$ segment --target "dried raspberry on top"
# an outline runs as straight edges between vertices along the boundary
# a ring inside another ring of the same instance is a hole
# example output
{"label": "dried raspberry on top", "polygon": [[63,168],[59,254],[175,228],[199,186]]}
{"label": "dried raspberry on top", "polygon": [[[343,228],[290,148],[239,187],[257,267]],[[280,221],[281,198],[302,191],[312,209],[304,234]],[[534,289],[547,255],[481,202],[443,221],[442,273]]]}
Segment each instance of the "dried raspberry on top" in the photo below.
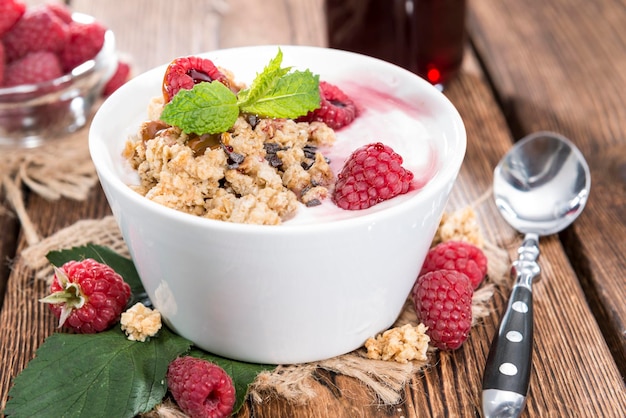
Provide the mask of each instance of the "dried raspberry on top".
{"label": "dried raspberry on top", "polygon": [[319,84],[320,92],[320,107],[304,116],[298,118],[298,121],[310,122],[317,121],[324,122],[331,128],[336,130],[348,125],[356,118],[358,113],[357,108],[353,100],[346,94],[336,86],[330,83],[321,80]]}
{"label": "dried raspberry on top", "polygon": [[481,249],[470,243],[462,241],[447,241],[441,243],[430,249],[425,259],[420,275],[440,269],[453,270],[464,273],[471,280],[474,290],[480,285],[487,273],[487,258]]}
{"label": "dried raspberry on top", "polygon": [[187,356],[177,358],[168,365],[167,380],[168,388],[180,409],[191,417],[214,418],[228,417],[232,412],[235,402],[235,389],[231,378],[222,368],[208,361],[198,358]]}
{"label": "dried raspberry on top", "polygon": [[5,69],[4,82],[4,87],[9,87],[27,84],[34,84],[47,81],[52,80],[63,75],[63,70],[56,54],[46,51],[32,52],[8,64]]}
{"label": "dried raspberry on top", "polygon": [[191,90],[195,84],[202,82],[207,82],[218,81],[230,88],[230,81],[214,64],[211,60],[204,58],[193,56],[177,58],[170,63],[165,72],[162,89],[165,103],[167,103],[182,89]]}
{"label": "dried raspberry on top", "polygon": [[428,328],[426,332],[430,338],[433,345],[443,350],[453,350],[459,348],[468,337],[472,321],[472,306],[473,288],[469,279],[465,274],[451,270],[437,270],[425,274],[419,277],[414,287],[412,295],[418,319]]}
{"label": "dried raspberry on top", "polygon": [[13,27],[23,15],[26,9],[26,5],[18,0],[2,0],[0,3],[0,38]]}
{"label": "dried raspberry on top", "polygon": [[68,30],[69,36],[67,42],[60,53],[60,58],[64,69],[67,73],[79,65],[95,57],[102,48],[105,38],[106,29],[101,23],[97,22],[84,23],[73,21],[68,25]]}
{"label": "dried raspberry on top", "polygon": [[338,176],[332,198],[335,203],[342,209],[353,210],[365,209],[383,201],[388,200],[396,196],[407,193],[414,176],[412,172],[402,167],[403,158],[390,147],[379,142],[360,147],[351,154]]}
{"label": "dried raspberry on top", "polygon": [[60,268],[55,268],[55,274],[50,287],[50,294],[40,302],[49,303],[50,308],[59,319],[59,326],[66,326],[80,333],[94,333],[104,331],[119,321],[121,314],[125,308],[131,295],[130,287],[119,274],[107,265],[98,262],[92,259],[87,259],[80,261],[69,261]]}
{"label": "dried raspberry on top", "polygon": [[3,40],[6,50],[6,57],[7,61],[12,61],[26,55],[28,52],[44,51],[57,52],[63,48],[69,36],[68,25],[60,19],[53,13],[44,7],[34,7],[28,9],[15,25],[4,35]]}

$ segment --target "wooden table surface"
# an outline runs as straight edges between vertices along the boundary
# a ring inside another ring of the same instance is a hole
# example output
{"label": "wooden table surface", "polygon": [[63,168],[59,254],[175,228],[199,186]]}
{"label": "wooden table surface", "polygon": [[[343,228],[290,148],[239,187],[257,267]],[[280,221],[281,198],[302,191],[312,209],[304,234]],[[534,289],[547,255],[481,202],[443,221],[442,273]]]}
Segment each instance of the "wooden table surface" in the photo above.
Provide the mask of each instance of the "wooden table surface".
{"label": "wooden table surface", "polygon": [[[468,24],[469,42],[462,72],[445,91],[465,121],[468,138],[467,155],[451,200],[451,208],[462,207],[482,196],[491,187],[493,168],[515,140],[536,130],[553,130],[570,138],[587,157],[592,173],[592,190],[586,209],[574,225],[561,234],[541,239],[542,278],[533,288],[535,307],[535,333],[533,367],[525,417],[626,417],[626,176],[626,0],[469,0]],[[116,33],[118,49],[132,57],[135,70],[141,72],[178,56],[231,46],[274,43],[328,46],[332,39],[326,31],[324,0],[167,0],[71,0],[74,10],[90,13],[107,24]],[[376,406],[369,391],[349,377],[321,373],[315,387],[317,398],[304,405],[294,405],[277,398],[261,404],[246,403],[239,416],[270,417],[468,417],[480,415],[481,378],[488,350],[509,293],[505,286],[493,298],[494,313],[473,329],[467,343],[455,352],[438,354],[436,366],[416,375],[407,383],[403,403],[389,407]],[[32,315],[43,314],[22,301],[25,269],[20,268],[19,253],[27,245],[17,217],[0,211],[0,301],[4,294],[0,320],[4,330],[0,337],[0,410],[6,401],[11,379],[23,368],[53,327],[36,327]],[[86,201],[62,200],[49,201],[33,193],[27,194],[26,210],[42,238],[83,219],[98,219],[111,213],[100,187],[95,187]],[[491,202],[477,208],[485,236],[514,255],[522,237],[506,225]]]}

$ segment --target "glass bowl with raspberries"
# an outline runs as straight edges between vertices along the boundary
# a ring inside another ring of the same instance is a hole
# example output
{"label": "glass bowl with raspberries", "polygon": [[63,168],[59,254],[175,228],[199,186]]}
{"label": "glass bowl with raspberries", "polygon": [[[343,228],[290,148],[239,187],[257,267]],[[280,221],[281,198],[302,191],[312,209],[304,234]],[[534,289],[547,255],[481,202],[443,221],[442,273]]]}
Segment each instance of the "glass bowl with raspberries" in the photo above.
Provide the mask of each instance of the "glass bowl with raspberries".
{"label": "glass bowl with raspberries", "polygon": [[93,105],[113,86],[106,86],[119,69],[114,34],[92,16],[73,12],[61,3],[50,3],[29,7],[17,0],[8,0],[2,4],[3,10],[0,19],[0,146],[29,148],[39,146],[48,141],[63,137],[83,127],[89,119]]}
{"label": "glass bowl with raspberries", "polygon": [[394,323],[412,289],[435,234],[465,154],[467,134],[458,111],[439,90],[409,71],[378,59],[334,49],[301,46],[269,45],[218,50],[195,56],[173,57],[170,63],[133,78],[107,98],[96,113],[89,131],[90,153],[103,188],[149,298],[170,328],[211,353],[250,362],[284,364],[321,360],[352,351]]}

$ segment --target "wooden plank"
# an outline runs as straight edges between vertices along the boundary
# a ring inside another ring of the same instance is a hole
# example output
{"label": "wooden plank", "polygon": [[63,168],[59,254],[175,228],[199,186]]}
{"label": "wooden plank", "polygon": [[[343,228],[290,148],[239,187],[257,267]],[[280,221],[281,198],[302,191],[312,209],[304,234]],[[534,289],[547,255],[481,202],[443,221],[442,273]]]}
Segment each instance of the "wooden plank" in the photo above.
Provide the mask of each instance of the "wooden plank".
{"label": "wooden plank", "polygon": [[71,0],[73,9],[96,16],[115,33],[118,49],[130,58],[135,72],[139,73],[168,62],[177,56],[190,55],[217,49],[249,45],[276,44],[288,44],[326,46],[326,33],[323,9],[323,0],[277,0],[260,2],[252,0],[213,0],[209,1],[181,0],[168,2],[148,0],[117,2],[115,7],[111,7],[111,2],[103,0]]}
{"label": "wooden plank", "polygon": [[564,0],[519,2],[514,0],[506,0],[498,2],[475,1],[471,3],[469,26],[473,41],[492,81],[516,137],[541,129],[558,131],[572,139],[588,159],[592,177],[592,189],[586,209],[571,229],[562,235],[568,253],[579,276],[587,298],[621,371],[622,376],[626,376],[626,287],[623,280],[626,267],[626,176],[626,97],[623,93],[626,88],[626,31],[626,10],[622,3],[609,0],[589,2],[582,0]]}

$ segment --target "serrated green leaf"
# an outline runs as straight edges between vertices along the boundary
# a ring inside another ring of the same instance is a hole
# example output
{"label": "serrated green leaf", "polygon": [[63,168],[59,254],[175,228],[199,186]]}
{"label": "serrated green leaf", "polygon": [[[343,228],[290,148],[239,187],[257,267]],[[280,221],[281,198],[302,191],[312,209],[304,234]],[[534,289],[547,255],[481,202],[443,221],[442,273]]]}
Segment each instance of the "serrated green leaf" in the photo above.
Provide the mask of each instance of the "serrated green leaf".
{"label": "serrated green leaf", "polygon": [[240,108],[245,107],[257,101],[271,93],[274,89],[279,80],[291,70],[291,67],[281,68],[283,55],[280,48],[275,58],[271,60],[261,73],[257,75],[248,89],[243,90],[238,93],[238,102]]}
{"label": "serrated green leaf", "polygon": [[57,333],[49,337],[37,351],[36,356],[15,380],[4,413],[11,417],[132,417],[151,410],[162,401],[166,391],[165,377],[169,363],[175,358],[189,349],[191,342],[174,334],[166,328],[161,329],[158,335],[145,342],[129,341],[120,329],[116,328],[105,332],[86,335]]}
{"label": "serrated green leaf", "polygon": [[304,71],[295,71],[284,76],[278,79],[274,87],[271,91],[267,91],[263,97],[252,103],[241,105],[241,110],[246,113],[251,113],[269,117],[284,118],[296,118],[306,114],[306,113],[319,107],[320,102],[319,85],[319,76],[313,74],[308,70]]}
{"label": "serrated green leaf", "polygon": [[204,82],[196,84],[191,90],[180,90],[164,108],[161,115],[161,119],[170,125],[180,127],[185,133],[208,134],[225,132],[233,126],[239,114],[239,108],[237,104],[237,97],[230,89],[220,82]]}
{"label": "serrated green leaf", "polygon": [[187,354],[191,356],[204,359],[216,364],[225,370],[233,380],[236,392],[236,402],[233,409],[233,415],[237,413],[242,406],[246,399],[249,387],[259,373],[268,370],[273,370],[277,366],[243,362],[229,359],[208,353],[198,349],[193,349]]}
{"label": "serrated green leaf", "polygon": [[122,276],[125,282],[129,284],[133,296],[129,304],[131,305],[139,299],[145,298],[145,290],[132,260],[122,256],[107,247],[90,244],[57,251],[50,251],[46,256],[49,261],[54,265],[58,267],[69,261],[76,260],[82,260],[87,258],[91,258],[99,262],[106,264]]}

